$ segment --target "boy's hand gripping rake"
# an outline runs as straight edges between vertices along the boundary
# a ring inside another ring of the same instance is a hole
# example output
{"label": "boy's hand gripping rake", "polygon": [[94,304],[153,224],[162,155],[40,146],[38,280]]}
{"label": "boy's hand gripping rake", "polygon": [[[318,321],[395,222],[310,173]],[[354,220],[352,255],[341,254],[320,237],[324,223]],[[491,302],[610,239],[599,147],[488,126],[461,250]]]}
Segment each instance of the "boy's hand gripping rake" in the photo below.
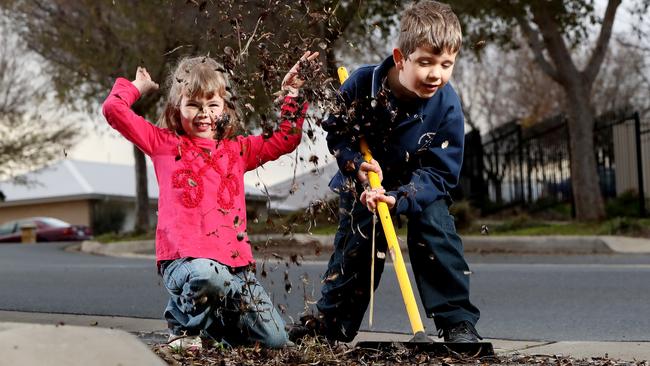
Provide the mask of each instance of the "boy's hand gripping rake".
{"label": "boy's hand gripping rake", "polygon": [[[426,336],[405,264],[401,252],[397,237],[390,215],[389,208],[385,202],[377,202],[377,209],[389,249],[404,302],[414,336],[409,342],[401,343],[401,345],[418,350],[439,355],[447,355],[457,353],[462,353],[474,357],[494,355],[492,344],[487,342],[473,343],[456,343],[434,342]],[[358,347],[363,348],[383,349],[394,346],[396,342],[365,341],[356,343]],[[360,148],[366,162],[371,162],[372,156],[366,141],[362,138],[360,142]],[[377,173],[369,171],[368,177],[371,188],[375,189],[381,187],[381,182]],[[372,252],[373,259],[371,266],[371,303],[374,290],[374,260],[375,254],[373,244]],[[337,71],[341,85],[348,77],[348,73],[345,67],[339,67]],[[374,220],[373,222],[373,242],[374,244]]]}

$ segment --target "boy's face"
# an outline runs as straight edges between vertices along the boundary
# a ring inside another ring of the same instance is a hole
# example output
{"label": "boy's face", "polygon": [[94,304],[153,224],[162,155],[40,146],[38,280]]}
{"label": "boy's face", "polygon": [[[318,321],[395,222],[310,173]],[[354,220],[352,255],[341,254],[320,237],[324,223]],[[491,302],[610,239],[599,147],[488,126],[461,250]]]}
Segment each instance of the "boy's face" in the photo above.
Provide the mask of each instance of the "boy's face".
{"label": "boy's face", "polygon": [[396,66],[399,72],[399,81],[402,86],[415,96],[422,98],[430,98],[449,81],[452,74],[457,52],[452,54],[445,51],[440,54],[434,54],[431,48],[420,46],[412,53],[405,57],[399,48],[394,49],[393,54]]}
{"label": "boy's face", "polygon": [[181,124],[184,130],[190,137],[213,138],[215,133],[213,129],[217,120],[222,114],[224,110],[224,100],[217,93],[207,96],[203,95],[195,98],[191,98],[186,95],[182,96],[180,108]]}

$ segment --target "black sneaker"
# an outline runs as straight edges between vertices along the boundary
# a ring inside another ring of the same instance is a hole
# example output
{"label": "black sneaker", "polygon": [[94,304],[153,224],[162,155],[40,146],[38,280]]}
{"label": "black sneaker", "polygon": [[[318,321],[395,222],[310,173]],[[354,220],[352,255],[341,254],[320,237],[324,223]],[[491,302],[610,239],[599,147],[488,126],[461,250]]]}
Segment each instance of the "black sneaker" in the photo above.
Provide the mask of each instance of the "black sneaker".
{"label": "black sneaker", "polygon": [[318,316],[308,314],[301,317],[299,323],[295,323],[286,327],[288,328],[287,332],[290,341],[296,343],[303,339],[304,337],[309,336],[325,336],[325,324],[323,320]]}
{"label": "black sneaker", "polygon": [[472,324],[467,321],[463,321],[447,328],[443,329],[439,332],[439,336],[442,335],[445,342],[454,343],[476,343],[483,339],[478,333]]}

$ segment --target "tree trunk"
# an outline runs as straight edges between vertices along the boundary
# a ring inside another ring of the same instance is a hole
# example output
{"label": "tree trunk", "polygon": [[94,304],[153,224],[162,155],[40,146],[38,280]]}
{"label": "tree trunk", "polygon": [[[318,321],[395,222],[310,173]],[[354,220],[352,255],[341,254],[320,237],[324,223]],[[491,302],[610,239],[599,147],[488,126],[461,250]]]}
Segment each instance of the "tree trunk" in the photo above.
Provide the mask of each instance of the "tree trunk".
{"label": "tree trunk", "polygon": [[137,233],[142,233],[148,231],[150,226],[149,213],[149,199],[148,195],[147,172],[146,162],[144,153],[139,148],[134,145],[133,147],[134,151],[136,188],[136,214],[134,231]]}
{"label": "tree trunk", "polygon": [[576,211],[576,218],[581,221],[601,220],[605,218],[605,211],[599,181],[594,145],[594,113],[589,100],[589,91],[579,86],[567,91],[569,106],[568,110],[569,118],[568,124],[570,139],[571,161],[571,183]]}

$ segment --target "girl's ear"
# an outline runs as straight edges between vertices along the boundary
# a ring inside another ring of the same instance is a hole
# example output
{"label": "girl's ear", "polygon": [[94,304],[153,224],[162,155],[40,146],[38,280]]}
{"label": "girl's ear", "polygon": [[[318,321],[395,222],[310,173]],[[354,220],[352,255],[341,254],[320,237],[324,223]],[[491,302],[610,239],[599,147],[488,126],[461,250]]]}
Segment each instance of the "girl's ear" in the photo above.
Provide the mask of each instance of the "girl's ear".
{"label": "girl's ear", "polygon": [[402,52],[399,48],[394,48],[393,51],[393,57],[396,68],[401,71],[404,67],[405,58]]}

